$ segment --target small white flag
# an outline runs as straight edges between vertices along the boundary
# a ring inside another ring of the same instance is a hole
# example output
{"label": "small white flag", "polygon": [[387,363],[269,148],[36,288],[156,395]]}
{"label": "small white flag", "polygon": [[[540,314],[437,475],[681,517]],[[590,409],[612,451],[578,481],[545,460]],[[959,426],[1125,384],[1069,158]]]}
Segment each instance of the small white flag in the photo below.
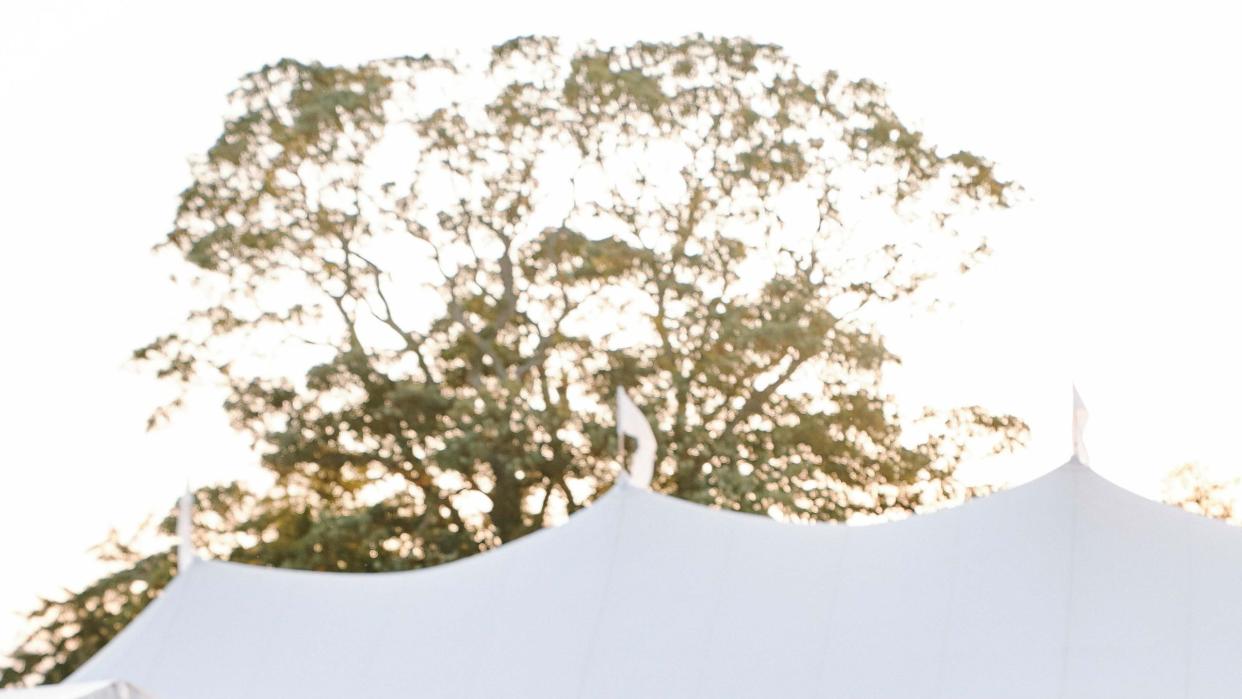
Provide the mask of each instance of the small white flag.
{"label": "small white flag", "polygon": [[192,494],[188,487],[179,502],[179,512],[177,521],[178,551],[178,573],[183,574],[193,563],[197,557],[191,540],[192,526]]}
{"label": "small white flag", "polygon": [[633,402],[623,388],[617,387],[617,408],[616,413],[618,440],[620,444],[624,444],[623,438],[627,435],[637,439],[637,446],[631,457],[629,470],[631,480],[634,484],[647,489],[653,479],[657,442],[650,424],[642,412]]}
{"label": "small white flag", "polygon": [[1075,385],[1073,389],[1073,446],[1075,459],[1085,465],[1089,463],[1088,455],[1084,435],[1088,419],[1088,411]]}

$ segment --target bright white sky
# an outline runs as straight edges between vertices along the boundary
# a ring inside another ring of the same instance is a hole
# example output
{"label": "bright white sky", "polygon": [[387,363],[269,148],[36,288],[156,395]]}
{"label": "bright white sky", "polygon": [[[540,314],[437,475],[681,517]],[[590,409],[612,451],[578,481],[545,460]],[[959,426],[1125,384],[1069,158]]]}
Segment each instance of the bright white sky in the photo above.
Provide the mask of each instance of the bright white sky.
{"label": "bright white sky", "polygon": [[910,404],[975,404],[1024,417],[1033,429],[1031,448],[1010,459],[976,467],[973,476],[993,481],[1021,481],[1062,463],[1069,454],[1070,382],[1076,379],[1093,415],[1088,440],[1095,469],[1126,487],[1154,496],[1166,471],[1193,460],[1222,476],[1242,475],[1235,439],[1242,379],[1238,311],[1242,239],[1236,204],[1240,184],[1242,97],[1236,83],[1242,48],[1223,3],[1028,4],[1009,10],[994,2],[890,3],[711,2],[695,8],[672,2],[572,3],[333,3],[301,2],[125,3],[9,3],[0,8],[0,226],[3,233],[0,295],[6,331],[0,349],[0,437],[6,448],[0,466],[0,654],[17,638],[20,612],[66,585],[81,585],[97,570],[88,551],[112,526],[128,532],[147,515],[170,507],[188,477],[198,483],[256,474],[255,459],[227,425],[216,396],[203,396],[169,428],[148,435],[144,420],[167,390],[125,365],[129,351],[176,324],[187,301],[149,250],[169,228],[176,195],[188,181],[187,158],[207,147],[218,133],[226,95],[240,75],[281,57],[351,63],[379,57],[488,46],[517,35],[543,33],[610,43],[675,37],[686,33],[739,34],[784,45],[803,64],[885,82],[902,114],[944,146],[969,148],[993,158],[1028,190],[1028,203],[994,220],[996,255],[978,271],[946,288],[948,307],[933,314],[897,314],[883,328],[904,363],[892,385]]}

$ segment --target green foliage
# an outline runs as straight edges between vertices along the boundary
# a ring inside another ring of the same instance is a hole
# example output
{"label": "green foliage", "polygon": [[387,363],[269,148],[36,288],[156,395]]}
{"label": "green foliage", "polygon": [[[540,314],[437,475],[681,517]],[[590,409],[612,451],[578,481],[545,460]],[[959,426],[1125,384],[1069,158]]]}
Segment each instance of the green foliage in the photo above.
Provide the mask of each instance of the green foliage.
{"label": "green foliage", "polygon": [[[898,118],[875,83],[807,74],[774,45],[694,36],[675,42],[564,50],[553,39],[525,36],[497,47],[485,69],[431,58],[397,58],[351,68],[283,61],[244,77],[220,138],[197,163],[164,248],[184,258],[209,301],[183,325],[135,353],[161,376],[181,381],[217,380],[230,390],[226,407],[235,425],[252,436],[277,484],[262,496],[231,487],[213,491],[216,525],[207,543],[224,559],[321,570],[392,570],[441,562],[496,546],[554,522],[608,486],[616,467],[611,397],[616,386],[627,386],[655,424],[661,443],[655,490],[715,506],[788,518],[833,520],[960,495],[951,476],[970,444],[1005,449],[1025,433],[1021,421],[971,408],[926,414],[912,431],[880,380],[894,357],[865,319],[868,308],[913,295],[940,269],[967,268],[987,252],[983,239],[957,228],[962,214],[1008,205],[1012,189],[984,158],[965,152],[944,154]],[[62,676],[102,643],[168,578],[168,555],[147,559],[42,612],[39,629],[2,681]],[[68,625],[105,595],[125,597],[126,574],[148,581],[147,589],[90,629]]]}
{"label": "green foliage", "polygon": [[170,580],[174,566],[174,555],[162,553],[143,557],[113,539],[103,547],[110,562],[121,565],[120,569],[97,580],[78,592],[67,593],[64,599],[44,599],[30,616],[36,630],[11,654],[8,666],[0,668],[0,686],[19,685],[32,677],[47,682],[60,682],[98,651],[147,605]]}
{"label": "green foliage", "polygon": [[1239,498],[1242,494],[1242,479],[1218,480],[1209,476],[1202,467],[1189,462],[1168,473],[1162,485],[1162,499],[1165,503],[1177,506],[1190,512],[1235,524],[1242,524],[1242,517],[1239,513],[1238,506]]}

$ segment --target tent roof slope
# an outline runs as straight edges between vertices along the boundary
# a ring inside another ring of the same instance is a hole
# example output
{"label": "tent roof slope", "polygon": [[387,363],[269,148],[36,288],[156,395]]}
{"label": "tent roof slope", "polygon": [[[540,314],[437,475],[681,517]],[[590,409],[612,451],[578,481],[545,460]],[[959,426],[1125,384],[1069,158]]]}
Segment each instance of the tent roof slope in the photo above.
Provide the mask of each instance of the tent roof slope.
{"label": "tent roof slope", "polygon": [[562,525],[463,561],[420,571],[366,575],[298,572],[211,561],[196,563],[73,678],[124,677],[162,696],[197,699],[297,696],[301,698],[454,696],[639,697],[814,695],[845,698],[1082,697],[1236,697],[1242,679],[1242,531],[1130,494],[1074,461],[1026,485],[936,513],[868,527],[787,525],[761,517],[720,512],[623,485]]}

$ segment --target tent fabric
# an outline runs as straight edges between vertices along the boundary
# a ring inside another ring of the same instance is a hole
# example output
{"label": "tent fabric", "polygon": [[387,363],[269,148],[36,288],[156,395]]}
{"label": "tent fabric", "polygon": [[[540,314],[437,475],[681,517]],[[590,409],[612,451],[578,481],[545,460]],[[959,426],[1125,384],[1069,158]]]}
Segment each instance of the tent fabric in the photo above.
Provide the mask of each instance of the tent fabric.
{"label": "tent fabric", "polygon": [[72,682],[25,689],[0,689],[0,699],[153,699],[151,696],[124,682],[110,681],[99,681],[97,682]]}
{"label": "tent fabric", "polygon": [[377,574],[314,573],[199,560],[123,632],[74,676],[78,681],[120,676],[175,699],[500,696],[555,697],[823,696],[849,698],[1236,698],[1242,680],[1242,530],[1129,494],[1074,461],[1030,483],[943,511],[872,526],[792,525],[757,516],[716,511],[622,483],[563,525],[461,561],[419,571]]}

